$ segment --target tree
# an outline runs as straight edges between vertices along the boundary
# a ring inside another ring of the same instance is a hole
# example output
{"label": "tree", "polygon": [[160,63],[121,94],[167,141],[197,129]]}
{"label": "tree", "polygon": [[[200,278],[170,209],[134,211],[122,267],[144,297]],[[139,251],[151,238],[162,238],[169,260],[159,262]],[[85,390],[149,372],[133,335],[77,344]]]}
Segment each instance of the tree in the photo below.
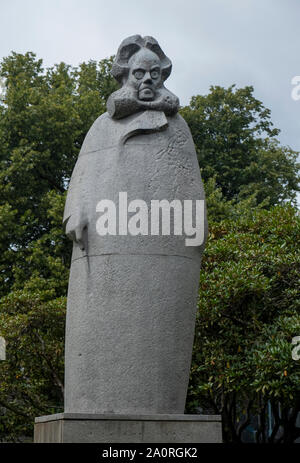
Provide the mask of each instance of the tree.
{"label": "tree", "polygon": [[0,331],[7,344],[7,361],[1,362],[0,369],[0,441],[18,441],[21,437],[26,438],[33,434],[34,417],[51,413],[57,413],[63,411],[64,391],[63,387],[64,367],[64,334],[66,297],[54,298],[50,291],[47,297],[35,288],[35,292],[23,290],[15,291],[2,299],[0,306]]}
{"label": "tree", "polygon": [[198,155],[200,168],[205,181],[215,176],[217,184],[221,189],[225,199],[242,199],[256,192],[257,204],[269,198],[269,205],[279,204],[285,201],[296,201],[296,193],[299,189],[299,164],[297,164],[297,153],[290,148],[281,146],[275,137],[279,134],[279,130],[273,127],[270,117],[270,110],[264,107],[262,103],[253,96],[253,87],[250,86],[238,89],[233,85],[227,89],[217,86],[211,86],[209,94],[205,96],[197,95],[192,98],[189,106],[182,108],[181,113],[186,120],[192,132]]}
{"label": "tree", "polygon": [[[84,137],[91,124],[105,109],[106,98],[117,87],[109,73],[112,59],[103,60],[98,64],[94,62],[84,63],[77,69],[62,63],[45,71],[42,67],[42,61],[37,59],[33,53],[19,54],[13,53],[9,57],[4,59],[1,65],[0,74],[5,80],[6,91],[4,100],[0,105],[1,116],[0,123],[0,210],[3,232],[0,243],[1,256],[0,261],[0,294],[5,295],[13,288],[20,288],[32,278],[36,281],[37,275],[48,284],[53,272],[53,282],[57,277],[59,267],[66,284],[67,268],[70,257],[71,245],[63,235],[60,216],[53,222],[52,213],[60,202],[62,212],[66,189]],[[66,285],[60,284],[56,296],[66,295]]]}
{"label": "tree", "polygon": [[63,346],[66,298],[71,248],[71,244],[63,233],[62,220],[66,189],[83,140],[92,123],[105,109],[106,99],[117,86],[109,72],[112,59],[106,59],[98,63],[91,61],[74,68],[62,63],[46,70],[42,66],[42,60],[37,60],[33,53],[19,54],[13,53],[1,62],[0,75],[4,79],[5,91],[0,102],[0,294],[0,332],[7,342],[7,361],[0,363],[0,407],[6,412],[0,415],[0,439],[13,440],[19,436],[32,434],[34,417],[63,410]]}
{"label": "tree", "polygon": [[[203,262],[200,280],[199,302],[191,376],[187,405],[189,412],[201,407],[222,415],[224,440],[228,442],[241,442],[243,433],[254,417],[258,415],[257,442],[293,442],[300,434],[300,429],[296,427],[297,416],[300,411],[300,363],[292,359],[292,338],[300,334],[300,314],[299,281],[300,257],[298,244],[300,228],[300,221],[296,209],[288,205],[273,207],[270,211],[240,205],[227,207],[225,220],[214,221],[211,210],[210,235]],[[266,417],[268,404],[272,409],[274,422],[271,429],[267,429]]]}

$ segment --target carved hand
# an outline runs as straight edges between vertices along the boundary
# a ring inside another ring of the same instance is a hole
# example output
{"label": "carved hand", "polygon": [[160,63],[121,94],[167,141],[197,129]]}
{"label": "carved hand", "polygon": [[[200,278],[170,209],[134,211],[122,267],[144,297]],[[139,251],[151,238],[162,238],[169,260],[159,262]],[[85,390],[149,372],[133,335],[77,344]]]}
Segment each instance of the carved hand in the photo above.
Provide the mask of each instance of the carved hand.
{"label": "carved hand", "polygon": [[69,217],[65,223],[65,232],[68,237],[68,238],[77,243],[81,250],[85,250],[84,236],[84,232],[87,228],[88,224],[88,220],[84,217],[79,214],[74,214]]}

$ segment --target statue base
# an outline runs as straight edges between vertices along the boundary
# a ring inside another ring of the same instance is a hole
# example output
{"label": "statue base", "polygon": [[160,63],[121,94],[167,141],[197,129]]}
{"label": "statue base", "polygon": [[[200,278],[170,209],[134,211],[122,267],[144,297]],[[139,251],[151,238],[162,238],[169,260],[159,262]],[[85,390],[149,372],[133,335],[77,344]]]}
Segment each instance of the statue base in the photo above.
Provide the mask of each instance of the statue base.
{"label": "statue base", "polygon": [[34,437],[34,443],[222,443],[221,419],[220,415],[186,415],[182,414],[122,415],[67,413],[62,413],[35,418]]}

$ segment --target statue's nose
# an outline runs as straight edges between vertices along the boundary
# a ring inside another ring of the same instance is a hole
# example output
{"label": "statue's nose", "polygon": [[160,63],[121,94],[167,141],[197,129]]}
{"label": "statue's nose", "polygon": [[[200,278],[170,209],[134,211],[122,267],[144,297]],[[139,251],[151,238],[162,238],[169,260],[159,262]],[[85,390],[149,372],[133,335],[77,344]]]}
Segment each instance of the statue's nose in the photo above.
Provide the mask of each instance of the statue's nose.
{"label": "statue's nose", "polygon": [[152,80],[151,76],[149,72],[146,72],[144,76],[144,83],[152,84]]}

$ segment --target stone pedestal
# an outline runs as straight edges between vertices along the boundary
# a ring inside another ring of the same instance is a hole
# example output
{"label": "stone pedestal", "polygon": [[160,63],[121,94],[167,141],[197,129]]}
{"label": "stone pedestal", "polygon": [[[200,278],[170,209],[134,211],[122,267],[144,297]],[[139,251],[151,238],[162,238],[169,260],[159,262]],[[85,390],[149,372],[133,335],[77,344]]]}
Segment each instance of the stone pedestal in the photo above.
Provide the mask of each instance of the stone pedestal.
{"label": "stone pedestal", "polygon": [[63,413],[35,418],[34,442],[39,443],[218,443],[222,443],[221,420],[220,415],[179,415],[175,414],[161,415],[157,414],[149,415],[123,415]]}

